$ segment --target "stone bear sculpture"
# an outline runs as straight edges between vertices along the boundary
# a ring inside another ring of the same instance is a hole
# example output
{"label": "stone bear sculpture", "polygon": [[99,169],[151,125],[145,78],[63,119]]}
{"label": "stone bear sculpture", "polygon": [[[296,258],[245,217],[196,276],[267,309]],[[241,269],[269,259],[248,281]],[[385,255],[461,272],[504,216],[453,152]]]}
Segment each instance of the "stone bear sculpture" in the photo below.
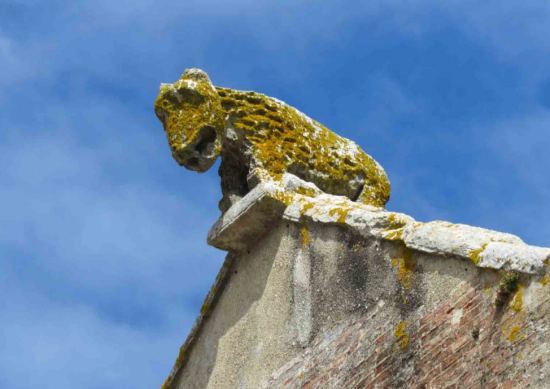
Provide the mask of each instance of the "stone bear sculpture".
{"label": "stone bear sculpture", "polygon": [[178,81],[172,84],[162,84],[154,106],[156,115],[162,122],[173,156],[178,163],[189,169],[200,172],[207,171],[221,154],[220,172],[223,196],[219,208],[224,212],[260,182],[269,180],[279,182],[287,172],[303,180],[314,184],[322,191],[329,194],[346,196],[352,200],[382,208],[389,199],[390,184],[383,168],[352,141],[337,135],[321,124],[292,107],[274,98],[255,92],[237,90],[213,86],[207,74],[199,69],[187,69]]}

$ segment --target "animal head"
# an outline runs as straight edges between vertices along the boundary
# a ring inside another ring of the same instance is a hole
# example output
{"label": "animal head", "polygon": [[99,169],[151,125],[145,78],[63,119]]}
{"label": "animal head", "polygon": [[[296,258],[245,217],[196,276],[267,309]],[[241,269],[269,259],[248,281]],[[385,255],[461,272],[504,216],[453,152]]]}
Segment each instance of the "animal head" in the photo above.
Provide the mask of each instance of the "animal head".
{"label": "animal head", "polygon": [[179,164],[191,170],[203,172],[209,169],[221,152],[221,134],[223,130],[225,120],[218,93],[205,72],[199,69],[187,69],[178,81],[172,84],[161,84],[159,93],[154,106],[156,115],[162,123],[174,158]]}

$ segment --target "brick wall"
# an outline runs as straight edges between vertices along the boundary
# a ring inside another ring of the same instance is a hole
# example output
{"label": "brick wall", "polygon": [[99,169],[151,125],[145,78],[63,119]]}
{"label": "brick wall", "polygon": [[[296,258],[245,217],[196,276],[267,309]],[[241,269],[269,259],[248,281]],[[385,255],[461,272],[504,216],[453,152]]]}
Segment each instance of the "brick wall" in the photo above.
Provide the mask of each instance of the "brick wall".
{"label": "brick wall", "polygon": [[421,306],[396,320],[394,315],[387,314],[388,321],[384,323],[385,307],[377,307],[359,317],[351,318],[336,327],[317,335],[311,346],[272,375],[267,386],[287,388],[476,388],[550,388],[550,290],[545,281],[508,279],[504,276],[493,273],[494,281],[488,281],[486,275],[481,273],[472,282],[464,282],[451,291],[443,303],[428,312]]}

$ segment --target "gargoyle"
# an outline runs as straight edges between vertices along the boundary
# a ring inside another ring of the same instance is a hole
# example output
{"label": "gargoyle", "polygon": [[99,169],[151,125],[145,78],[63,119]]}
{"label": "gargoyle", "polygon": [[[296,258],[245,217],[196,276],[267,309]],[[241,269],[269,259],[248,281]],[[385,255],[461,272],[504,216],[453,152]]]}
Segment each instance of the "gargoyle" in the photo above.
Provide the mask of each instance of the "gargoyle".
{"label": "gargoyle", "polygon": [[178,81],[172,84],[161,84],[160,91],[154,105],[156,114],[163,124],[173,156],[178,163],[189,169],[200,172],[207,171],[221,154],[220,172],[223,197],[218,207],[224,212],[260,182],[268,181],[281,182],[284,174],[292,174],[307,182],[312,183],[322,191],[329,194],[346,196],[352,200],[383,208],[389,198],[390,184],[383,168],[352,141],[337,135],[323,125],[290,106],[274,98],[255,92],[237,90],[213,86],[207,74],[199,69],[187,69]]}

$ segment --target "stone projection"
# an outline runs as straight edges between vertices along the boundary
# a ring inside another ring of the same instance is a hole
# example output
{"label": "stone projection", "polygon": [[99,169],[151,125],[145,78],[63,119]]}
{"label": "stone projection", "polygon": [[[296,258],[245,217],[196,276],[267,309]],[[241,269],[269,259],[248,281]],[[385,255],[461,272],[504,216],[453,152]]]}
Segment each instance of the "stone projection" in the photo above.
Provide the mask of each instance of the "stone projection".
{"label": "stone projection", "polygon": [[[367,204],[383,207],[389,198],[390,189],[387,177],[381,166],[351,141],[335,134],[324,126],[292,107],[274,98],[255,92],[247,92],[213,86],[207,74],[200,69],[187,69],[179,80],[172,84],[163,84],[155,104],[155,113],[162,122],[174,157],[178,163],[189,169],[201,172],[209,169],[219,155],[222,160],[219,173],[221,177],[223,196],[220,207],[223,212],[261,182],[269,181],[282,182],[284,174],[292,174],[314,185],[324,192],[343,196]],[[298,192],[312,192],[309,187],[296,188]]]}

